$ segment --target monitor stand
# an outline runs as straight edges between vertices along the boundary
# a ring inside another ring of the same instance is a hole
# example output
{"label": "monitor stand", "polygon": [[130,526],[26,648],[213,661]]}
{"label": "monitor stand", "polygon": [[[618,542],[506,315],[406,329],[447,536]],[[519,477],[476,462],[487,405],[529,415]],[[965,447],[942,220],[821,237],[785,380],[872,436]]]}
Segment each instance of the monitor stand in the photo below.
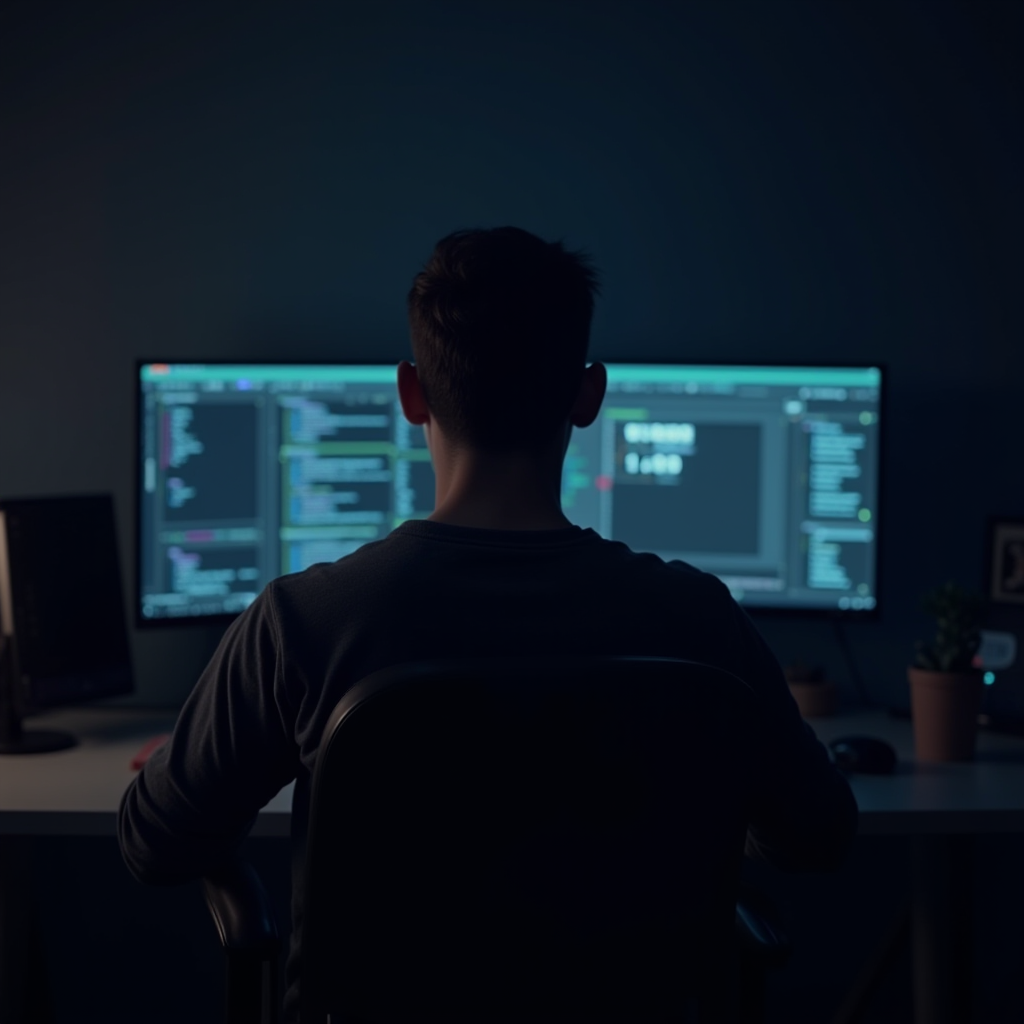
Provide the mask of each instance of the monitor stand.
{"label": "monitor stand", "polygon": [[72,733],[55,730],[23,730],[20,715],[15,705],[14,682],[12,669],[11,644],[9,638],[0,633],[0,754],[31,754],[57,751],[77,746],[78,740]]}

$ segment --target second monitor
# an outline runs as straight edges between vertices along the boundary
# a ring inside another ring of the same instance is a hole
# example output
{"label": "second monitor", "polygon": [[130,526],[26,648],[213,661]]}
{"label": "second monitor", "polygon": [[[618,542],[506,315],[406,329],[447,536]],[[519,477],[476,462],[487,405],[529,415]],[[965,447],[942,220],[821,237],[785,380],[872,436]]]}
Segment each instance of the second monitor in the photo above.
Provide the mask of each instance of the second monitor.
{"label": "second monitor", "polygon": [[[881,369],[874,367],[732,366],[608,363],[608,394],[593,426],[573,432],[563,471],[562,506],[570,521],[642,551],[684,560],[721,577],[738,601],[751,607],[870,612],[876,605]],[[144,363],[139,366],[138,617],[142,623],[236,615],[276,576],[342,557],[412,518],[426,518],[434,508],[434,475],[422,431],[405,420],[398,402],[395,365],[261,365]]]}

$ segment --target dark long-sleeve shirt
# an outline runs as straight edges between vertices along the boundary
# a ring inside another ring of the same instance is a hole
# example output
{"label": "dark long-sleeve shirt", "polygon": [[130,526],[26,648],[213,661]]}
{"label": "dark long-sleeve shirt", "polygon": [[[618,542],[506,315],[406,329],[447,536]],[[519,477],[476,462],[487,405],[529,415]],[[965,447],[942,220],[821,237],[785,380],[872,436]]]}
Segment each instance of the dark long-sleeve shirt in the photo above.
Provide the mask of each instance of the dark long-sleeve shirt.
{"label": "dark long-sleeve shirt", "polygon": [[777,660],[720,580],[685,563],[642,553],[578,527],[547,531],[495,531],[423,521],[407,521],[383,540],[368,544],[343,559],[274,580],[232,625],[183,707],[170,740],[151,757],[122,798],[117,826],[122,854],[132,874],[142,882],[171,885],[193,880],[233,856],[263,806],[295,779],[291,829],[293,930],[287,970],[286,1020],[297,1021],[303,874],[310,780],[326,718],[349,687],[377,669],[412,661],[516,655],[642,655],[686,658],[719,666],[742,678],[761,695],[767,748],[763,800],[748,828],[748,851],[789,870],[822,869],[837,866],[853,843],[858,813],[850,788],[797,710]]}

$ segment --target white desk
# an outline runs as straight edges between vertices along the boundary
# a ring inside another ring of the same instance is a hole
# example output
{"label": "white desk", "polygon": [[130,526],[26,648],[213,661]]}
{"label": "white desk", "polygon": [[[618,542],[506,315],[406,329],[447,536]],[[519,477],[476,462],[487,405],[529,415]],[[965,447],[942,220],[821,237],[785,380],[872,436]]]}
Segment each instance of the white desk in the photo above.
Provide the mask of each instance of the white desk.
{"label": "white desk", "polygon": [[979,732],[975,762],[932,764],[914,762],[912,725],[909,719],[896,719],[883,712],[871,711],[808,720],[820,740],[826,743],[843,736],[865,735],[885,740],[895,748],[899,760],[892,776],[851,775],[850,782],[860,809],[859,835],[912,835],[1011,833],[1024,833],[1024,737]]}
{"label": "white desk", "polygon": [[[132,760],[149,738],[172,731],[176,717],[176,712],[115,708],[86,707],[59,710],[31,717],[24,724],[25,729],[59,729],[74,733],[80,744],[64,751],[25,755],[0,755],[0,835],[73,835],[116,836],[116,816],[121,797],[137,772],[130,767]],[[292,784],[284,788],[261,812],[251,833],[255,836],[289,836]]]}
{"label": "white desk", "polygon": [[[850,781],[860,808],[860,834],[868,835],[1024,833],[1024,738],[981,733],[976,762],[957,764],[918,764],[914,762],[911,723],[877,711],[810,720],[813,728],[824,743],[843,735],[865,734],[882,738],[893,745],[900,759],[894,776],[853,776]],[[67,750],[35,755],[0,755],[0,834],[47,835],[116,835],[116,815],[121,796],[136,773],[129,767],[132,759],[148,738],[173,729],[174,712],[90,707],[51,712],[28,719],[26,727],[64,729],[79,737],[79,746]],[[258,836],[288,836],[292,786],[287,786],[262,810],[251,834]]]}
{"label": "white desk", "polygon": [[876,711],[809,720],[820,740],[827,743],[842,736],[865,735],[883,739],[895,748],[899,761],[891,776],[854,775],[849,779],[860,809],[860,835],[909,835],[913,837],[913,876],[908,880],[909,908],[898,910],[891,928],[870,960],[836,1020],[857,1019],[852,1013],[877,982],[878,972],[891,963],[901,932],[909,931],[913,962],[914,1024],[960,1024],[971,1019],[973,946],[972,891],[975,834],[1024,832],[1024,738],[979,732],[975,761],[966,763],[915,763],[910,719],[897,719]]}
{"label": "white desk", "polygon": [[[1024,738],[980,733],[977,760],[961,764],[915,764],[911,723],[874,711],[812,720],[811,724],[824,743],[843,735],[873,735],[894,745],[900,760],[893,776],[852,776],[851,785],[860,808],[861,835],[914,835],[916,844],[913,888],[913,923],[915,1018],[916,1024],[950,1024],[968,1019],[961,1008],[970,997],[970,978],[963,972],[971,939],[964,907],[969,907],[970,836],[982,833],[1024,833]],[[129,762],[150,737],[172,730],[176,714],[169,712],[91,707],[52,712],[29,719],[27,727],[65,729],[80,737],[77,748],[40,755],[0,756],[0,840],[5,836],[78,835],[115,836],[118,802],[134,774]],[[252,836],[289,836],[292,786],[288,786],[260,812]]]}

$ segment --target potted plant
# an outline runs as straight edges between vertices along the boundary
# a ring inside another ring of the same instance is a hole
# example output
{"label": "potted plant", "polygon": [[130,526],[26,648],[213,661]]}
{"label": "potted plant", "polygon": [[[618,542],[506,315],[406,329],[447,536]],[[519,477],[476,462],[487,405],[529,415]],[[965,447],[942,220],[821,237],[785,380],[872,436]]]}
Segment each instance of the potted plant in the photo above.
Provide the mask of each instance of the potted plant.
{"label": "potted plant", "polygon": [[835,713],[838,703],[838,691],[835,684],[825,678],[824,670],[820,667],[808,667],[798,662],[785,668],[785,674],[788,684],[802,717],[807,718],[828,716]]}
{"label": "potted plant", "polygon": [[919,642],[914,663],[908,669],[916,758],[922,761],[964,761],[973,759],[983,688],[982,672],[973,666],[980,644],[979,619],[982,605],[981,597],[948,582],[924,595],[923,608],[936,619],[936,634],[930,643]]}

